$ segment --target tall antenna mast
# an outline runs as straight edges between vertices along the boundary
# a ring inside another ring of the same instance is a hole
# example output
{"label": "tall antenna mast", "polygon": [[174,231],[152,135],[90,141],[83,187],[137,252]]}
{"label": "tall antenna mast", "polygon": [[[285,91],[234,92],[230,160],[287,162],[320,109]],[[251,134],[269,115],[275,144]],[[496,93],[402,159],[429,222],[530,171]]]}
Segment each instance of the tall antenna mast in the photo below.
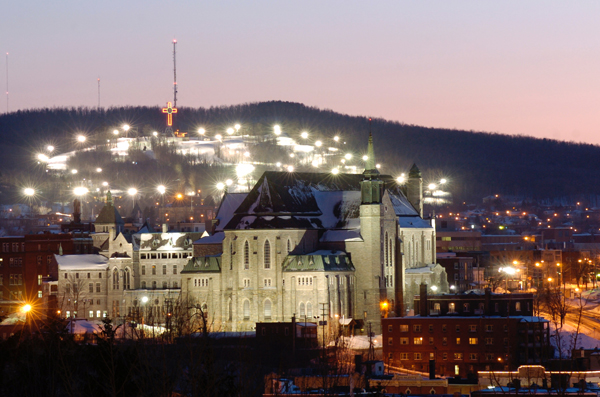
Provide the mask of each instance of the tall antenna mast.
{"label": "tall antenna mast", "polygon": [[7,51],[6,56],[6,112],[8,115],[9,109],[9,90],[8,79],[9,75],[8,68],[8,57],[9,53]]}
{"label": "tall antenna mast", "polygon": [[174,74],[174,94],[173,107],[176,108],[177,106],[177,88],[176,67],[176,47],[177,41],[175,38],[173,41],[173,54]]}
{"label": "tall antenna mast", "polygon": [[98,84],[98,110],[100,110],[100,80],[99,76],[97,80]]}

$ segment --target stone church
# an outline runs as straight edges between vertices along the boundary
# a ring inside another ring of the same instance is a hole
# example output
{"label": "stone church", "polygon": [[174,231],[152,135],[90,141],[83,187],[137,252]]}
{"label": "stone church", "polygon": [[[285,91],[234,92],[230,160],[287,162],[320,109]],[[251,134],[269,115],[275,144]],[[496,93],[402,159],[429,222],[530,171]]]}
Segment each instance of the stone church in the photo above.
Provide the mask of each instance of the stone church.
{"label": "stone church", "polygon": [[214,331],[248,331],[254,329],[256,322],[290,321],[294,315],[298,321],[333,320],[353,328],[357,333],[365,330],[370,322],[373,332],[381,333],[381,316],[404,315],[414,295],[413,286],[422,282],[436,288],[438,292],[446,292],[448,287],[445,271],[435,263],[435,229],[431,221],[423,219],[423,194],[421,173],[415,165],[410,171],[408,183],[401,187],[392,176],[381,175],[375,165],[372,137],[370,136],[365,170],[362,175],[321,173],[265,172],[250,192],[226,194],[219,209],[213,235],[194,242],[194,256],[181,272],[181,294],[200,303]]}

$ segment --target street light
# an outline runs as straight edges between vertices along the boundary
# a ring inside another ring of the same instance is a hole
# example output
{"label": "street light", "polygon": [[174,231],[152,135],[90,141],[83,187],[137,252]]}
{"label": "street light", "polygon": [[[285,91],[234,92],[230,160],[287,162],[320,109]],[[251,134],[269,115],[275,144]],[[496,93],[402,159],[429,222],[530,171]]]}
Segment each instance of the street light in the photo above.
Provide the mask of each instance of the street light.
{"label": "street light", "polygon": [[48,152],[53,152],[55,148],[53,147],[55,146],[49,145],[48,145],[46,149],[47,149]]}
{"label": "street light", "polygon": [[309,135],[308,134],[307,132],[303,132],[302,131],[301,136],[303,139],[307,139]]}
{"label": "street light", "polygon": [[83,135],[78,135],[77,138],[78,142],[82,143],[86,141],[86,137]]}
{"label": "street light", "polygon": [[119,130],[115,129],[114,131],[113,129],[113,133],[116,137],[119,133]]}
{"label": "street light", "polygon": [[137,189],[132,187],[133,188],[129,188],[128,191],[127,191],[130,196],[132,196],[133,203],[133,207],[131,208],[135,208],[135,196],[136,196],[138,192]]}
{"label": "street light", "polygon": [[204,135],[206,131],[205,130],[204,128],[200,128],[199,127],[198,132],[200,135]]}
{"label": "street light", "polygon": [[124,124],[122,127],[123,129],[126,133],[126,137],[128,137],[128,131],[130,130],[130,126],[128,124]]}
{"label": "street light", "polygon": [[30,197],[34,195],[35,195],[35,190],[32,188],[25,188],[24,191],[23,191],[25,195]]}
{"label": "street light", "polygon": [[234,127],[236,131],[239,131],[241,127],[241,125],[239,124],[235,124],[235,125]]}
{"label": "street light", "polygon": [[234,129],[230,127],[231,128],[229,128],[225,131],[230,135],[232,135],[234,133]]}
{"label": "street light", "polygon": [[281,129],[279,125],[274,125],[274,134],[276,135],[280,135],[281,133]]}

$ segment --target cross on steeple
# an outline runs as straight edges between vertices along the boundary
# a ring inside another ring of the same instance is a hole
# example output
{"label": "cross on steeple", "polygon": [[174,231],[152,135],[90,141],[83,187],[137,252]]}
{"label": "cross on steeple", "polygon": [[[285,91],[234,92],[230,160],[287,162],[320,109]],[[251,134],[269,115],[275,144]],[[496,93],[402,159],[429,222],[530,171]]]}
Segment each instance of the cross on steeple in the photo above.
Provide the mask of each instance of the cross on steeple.
{"label": "cross on steeple", "polygon": [[177,113],[177,108],[172,107],[172,103],[170,102],[171,101],[167,102],[167,107],[163,108],[162,109],[162,113],[166,113],[167,115],[167,124],[168,126],[172,126],[172,114]]}

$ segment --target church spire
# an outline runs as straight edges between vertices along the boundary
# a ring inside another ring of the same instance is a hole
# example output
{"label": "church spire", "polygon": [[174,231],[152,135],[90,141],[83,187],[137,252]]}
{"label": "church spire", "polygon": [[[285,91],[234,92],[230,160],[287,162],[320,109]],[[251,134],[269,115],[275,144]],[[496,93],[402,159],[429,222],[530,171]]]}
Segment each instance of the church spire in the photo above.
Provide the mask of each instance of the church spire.
{"label": "church spire", "polygon": [[112,206],[113,204],[112,194],[111,193],[109,189],[107,192],[106,199],[106,204]]}
{"label": "church spire", "polygon": [[[361,204],[377,204],[381,203],[383,192],[383,183],[379,178],[380,174],[376,166],[373,144],[373,139],[371,131],[369,131],[369,136],[367,152],[367,157],[363,174],[363,179],[360,183],[361,187]],[[372,120],[369,117],[369,126]]]}
{"label": "church spire", "polygon": [[374,149],[373,142],[373,137],[371,131],[371,118],[369,118],[369,135],[367,153],[367,157],[365,165],[365,170],[363,174],[365,178],[370,180],[378,177],[380,173],[377,169],[375,161]]}

